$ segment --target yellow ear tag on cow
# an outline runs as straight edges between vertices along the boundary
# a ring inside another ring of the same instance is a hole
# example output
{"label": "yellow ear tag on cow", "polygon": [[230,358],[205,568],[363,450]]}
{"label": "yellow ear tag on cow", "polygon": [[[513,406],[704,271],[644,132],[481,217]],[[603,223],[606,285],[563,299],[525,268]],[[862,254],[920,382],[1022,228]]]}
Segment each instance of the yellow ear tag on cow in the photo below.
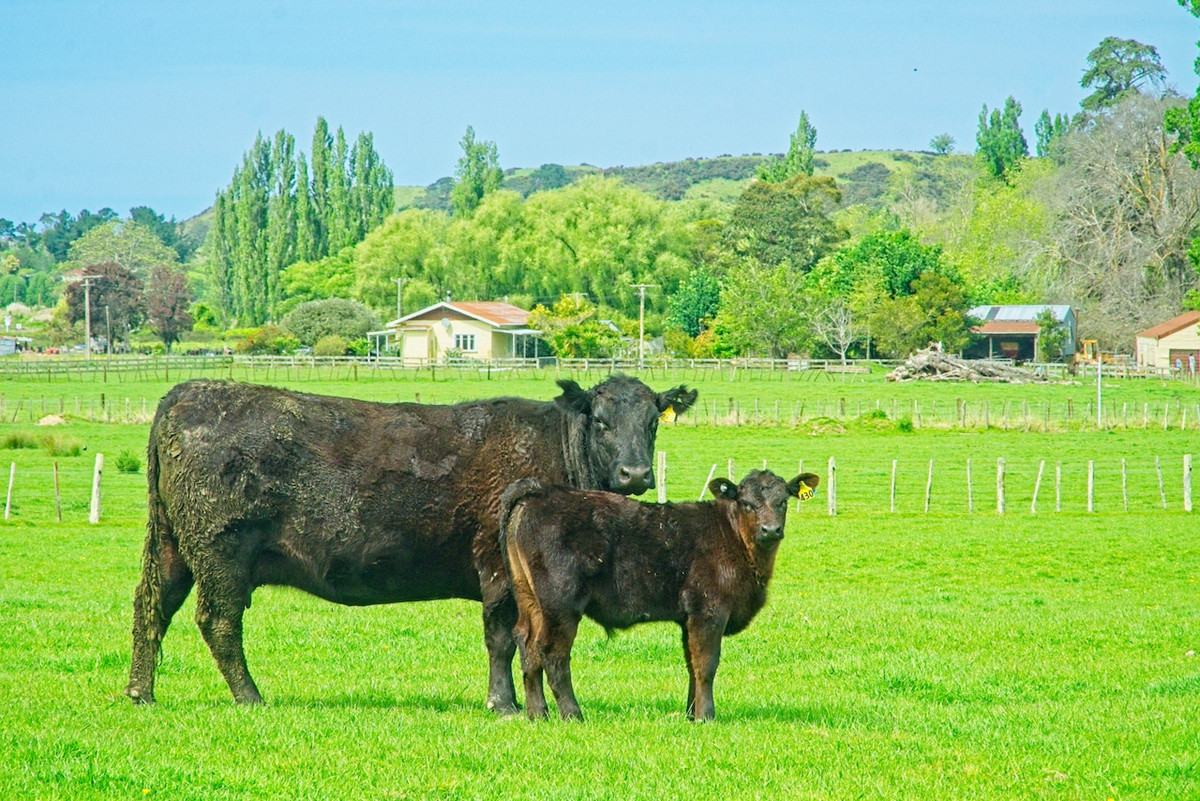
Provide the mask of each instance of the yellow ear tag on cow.
{"label": "yellow ear tag on cow", "polygon": [[812,499],[816,494],[816,488],[801,484],[802,488],[798,494],[798,501],[802,503]]}
{"label": "yellow ear tag on cow", "polygon": [[663,411],[660,417],[660,420],[665,423],[675,422],[676,416],[673,406],[669,406],[666,410]]}

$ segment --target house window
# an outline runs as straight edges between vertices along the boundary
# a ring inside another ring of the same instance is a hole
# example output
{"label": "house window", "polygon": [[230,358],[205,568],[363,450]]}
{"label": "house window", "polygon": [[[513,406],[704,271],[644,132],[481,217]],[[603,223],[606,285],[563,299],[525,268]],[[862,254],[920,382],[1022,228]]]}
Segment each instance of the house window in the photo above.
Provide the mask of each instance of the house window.
{"label": "house window", "polygon": [[475,334],[454,334],[454,347],[463,352],[476,352],[476,338]]}

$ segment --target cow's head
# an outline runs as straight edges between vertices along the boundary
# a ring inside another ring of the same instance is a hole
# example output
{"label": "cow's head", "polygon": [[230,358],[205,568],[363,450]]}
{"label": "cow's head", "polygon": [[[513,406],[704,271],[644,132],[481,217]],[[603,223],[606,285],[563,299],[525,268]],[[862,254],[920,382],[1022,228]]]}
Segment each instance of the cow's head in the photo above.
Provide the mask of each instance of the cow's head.
{"label": "cow's head", "polygon": [[669,410],[675,415],[683,413],[695,402],[698,393],[681,385],[661,393],[655,393],[638,379],[616,375],[586,391],[572,380],[558,380],[562,393],[557,400],[558,405],[581,416],[583,440],[590,471],[599,480],[601,489],[628,495],[639,494],[655,486],[652,459],[659,420]]}
{"label": "cow's head", "polygon": [[772,547],[782,539],[789,497],[799,497],[802,490],[816,488],[821,480],[815,473],[804,473],[787,482],[770,471],[754,470],[737,486],[725,478],[712,479],[708,488],[722,505],[726,507],[736,529],[747,546]]}

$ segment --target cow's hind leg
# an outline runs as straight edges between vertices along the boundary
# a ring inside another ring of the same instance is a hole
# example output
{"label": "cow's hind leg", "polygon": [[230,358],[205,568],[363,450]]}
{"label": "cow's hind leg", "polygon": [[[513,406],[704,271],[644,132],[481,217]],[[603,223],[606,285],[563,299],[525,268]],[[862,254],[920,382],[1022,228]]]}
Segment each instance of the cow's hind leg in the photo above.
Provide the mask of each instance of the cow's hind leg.
{"label": "cow's hind leg", "polygon": [[536,632],[540,615],[535,611],[528,615],[523,603],[519,603],[520,611],[515,632],[517,645],[519,650],[525,694],[526,713],[531,720],[546,719],[548,713],[543,684],[543,665],[540,651],[537,645]]}
{"label": "cow's hind leg", "polygon": [[234,563],[209,564],[204,571],[197,571],[196,621],[204,638],[236,701],[240,704],[258,704],[263,700],[248,670],[243,647],[243,613],[249,602],[250,588],[248,577]]}
{"label": "cow's hind leg", "polygon": [[512,664],[517,648],[513,633],[517,620],[517,609],[506,569],[494,565],[481,568],[481,576],[486,576],[481,582],[485,644],[489,658],[489,680],[487,700],[487,708],[499,714],[509,715],[518,713],[512,670]]}
{"label": "cow's hind leg", "polygon": [[124,692],[134,703],[147,704],[154,703],[154,681],[162,640],[173,617],[185,600],[193,585],[193,573],[180,557],[174,539],[151,532],[148,536],[144,550],[142,576],[134,596],[134,610],[132,659],[129,680]]}

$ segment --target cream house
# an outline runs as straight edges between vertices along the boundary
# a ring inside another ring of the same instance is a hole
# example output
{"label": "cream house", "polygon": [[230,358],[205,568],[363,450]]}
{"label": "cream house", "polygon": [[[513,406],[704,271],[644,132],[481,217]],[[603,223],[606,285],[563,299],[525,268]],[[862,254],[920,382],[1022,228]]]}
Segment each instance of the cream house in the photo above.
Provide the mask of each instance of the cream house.
{"label": "cream house", "polygon": [[1149,328],[1136,334],[1137,361],[1140,369],[1163,371],[1178,369],[1184,373],[1194,373],[1200,369],[1200,311],[1189,311],[1172,319]]}
{"label": "cream house", "polygon": [[484,360],[520,357],[528,340],[538,336],[541,332],[527,327],[529,312],[507,303],[478,301],[474,302],[441,302],[388,323],[387,328],[399,346],[400,354],[407,360],[438,360],[448,355]]}

